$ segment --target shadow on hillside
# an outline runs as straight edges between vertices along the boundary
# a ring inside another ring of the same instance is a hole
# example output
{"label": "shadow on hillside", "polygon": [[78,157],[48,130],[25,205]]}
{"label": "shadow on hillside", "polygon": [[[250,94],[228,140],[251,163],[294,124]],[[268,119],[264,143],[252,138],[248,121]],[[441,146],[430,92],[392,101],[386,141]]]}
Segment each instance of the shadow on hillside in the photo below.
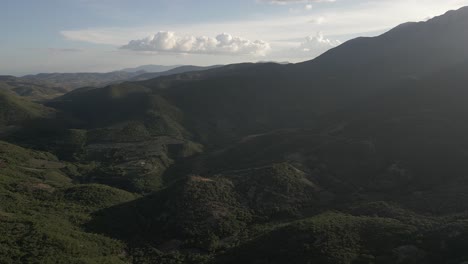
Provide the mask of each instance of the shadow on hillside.
{"label": "shadow on hillside", "polygon": [[168,191],[162,191],[126,203],[103,209],[93,214],[93,218],[90,222],[86,223],[85,227],[88,231],[102,234],[134,244],[145,243],[149,241],[156,244],[162,241],[162,231],[165,227],[157,224],[162,222],[159,214],[162,210]]}

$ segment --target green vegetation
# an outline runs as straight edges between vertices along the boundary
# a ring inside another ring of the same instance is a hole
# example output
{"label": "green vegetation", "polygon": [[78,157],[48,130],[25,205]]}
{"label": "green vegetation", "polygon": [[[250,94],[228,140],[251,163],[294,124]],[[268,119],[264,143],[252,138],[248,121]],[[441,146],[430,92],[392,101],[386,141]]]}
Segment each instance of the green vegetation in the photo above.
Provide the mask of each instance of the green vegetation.
{"label": "green vegetation", "polygon": [[[52,154],[25,149],[0,141],[0,230],[2,235],[0,241],[1,263],[125,263],[124,245],[120,242],[113,239],[86,232],[80,226],[89,219],[91,213],[101,207],[134,199],[133,195],[109,187],[73,185],[73,180],[65,174],[69,165],[60,161]],[[83,192],[84,189],[94,190],[95,196],[91,192]]]}
{"label": "green vegetation", "polygon": [[[312,61],[293,65],[263,64],[239,64],[198,72],[188,72],[139,82],[115,84],[100,88],[81,88],[40,105],[14,95],[14,88],[7,87],[0,94],[0,169],[0,263],[192,263],[196,264],[246,263],[439,264],[459,264],[468,262],[468,179],[468,114],[466,85],[468,66],[467,39],[463,33],[468,26],[468,12],[466,8],[429,21],[401,26],[377,38],[360,38],[346,43]],[[29,78],[42,78],[54,83],[70,77],[52,74]],[[93,76],[76,74],[77,85]]]}
{"label": "green vegetation", "polygon": [[122,190],[110,187],[105,185],[93,184],[87,185],[78,185],[68,188],[64,190],[64,198],[68,201],[76,203],[83,206],[97,208],[99,209],[106,208],[126,202],[135,199],[135,195]]}
{"label": "green vegetation", "polygon": [[[338,213],[325,213],[309,219],[297,222],[280,227],[245,244],[220,257],[222,263],[307,263],[311,262],[328,263],[397,263],[393,250],[414,241],[410,240],[415,237],[415,227],[406,225],[398,221],[390,219],[352,216]],[[420,256],[410,256],[413,257],[423,257],[422,252]]]}
{"label": "green vegetation", "polygon": [[0,91],[0,129],[5,126],[14,125],[19,125],[29,120],[36,118],[44,117],[53,111],[41,105],[28,101],[9,93],[9,92]]}
{"label": "green vegetation", "polygon": [[34,100],[41,100],[50,99],[62,95],[67,92],[67,90],[59,87],[53,86],[49,86],[41,82],[35,81],[30,81],[15,77],[11,76],[0,76],[0,91],[7,91],[18,96],[19,96]]}

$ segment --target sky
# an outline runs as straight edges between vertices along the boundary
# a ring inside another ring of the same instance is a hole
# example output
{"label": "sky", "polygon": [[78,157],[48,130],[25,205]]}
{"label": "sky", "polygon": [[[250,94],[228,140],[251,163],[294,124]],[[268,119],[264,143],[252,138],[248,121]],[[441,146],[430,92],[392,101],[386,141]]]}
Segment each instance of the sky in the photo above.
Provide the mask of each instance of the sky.
{"label": "sky", "polygon": [[207,65],[265,61],[298,62],[312,59],[326,51],[350,39],[360,36],[376,36],[402,23],[412,21],[423,21],[451,10],[468,5],[468,0],[238,0],[234,1],[220,0],[0,0],[0,75],[21,75],[45,72],[104,72],[148,64],[167,65]]}

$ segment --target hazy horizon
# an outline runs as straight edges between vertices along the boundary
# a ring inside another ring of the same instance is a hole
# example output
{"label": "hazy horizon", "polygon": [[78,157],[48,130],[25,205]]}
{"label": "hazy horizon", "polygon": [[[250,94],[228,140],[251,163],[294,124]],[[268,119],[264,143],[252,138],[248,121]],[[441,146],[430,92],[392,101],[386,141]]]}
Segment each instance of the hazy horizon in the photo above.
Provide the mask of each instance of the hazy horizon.
{"label": "hazy horizon", "polygon": [[219,1],[148,1],[97,1],[87,0],[65,1],[7,1],[0,13],[0,28],[6,35],[6,40],[0,44],[0,75],[21,75],[52,72],[106,72],[143,65],[196,65],[203,66],[244,62],[277,61],[299,62],[312,59],[329,49],[357,36],[376,36],[402,23],[409,21],[422,21],[468,4],[468,0],[430,1],[415,1],[326,0],[245,0],[233,2]]}

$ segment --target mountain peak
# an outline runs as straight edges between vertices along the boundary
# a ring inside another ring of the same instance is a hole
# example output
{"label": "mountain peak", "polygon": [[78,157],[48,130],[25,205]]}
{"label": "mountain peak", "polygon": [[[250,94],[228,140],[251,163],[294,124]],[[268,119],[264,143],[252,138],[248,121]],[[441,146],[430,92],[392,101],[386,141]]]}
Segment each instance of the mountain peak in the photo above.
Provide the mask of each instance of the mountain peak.
{"label": "mountain peak", "polygon": [[[411,22],[402,24],[377,37],[353,39],[327,52],[313,60],[299,64],[307,70],[321,72],[347,72],[351,74],[360,74],[361,79],[378,81],[383,78],[388,80],[405,78],[409,76],[421,76],[460,63],[468,59],[468,50],[465,45],[468,41],[468,6],[457,10],[453,10],[424,22]],[[364,67],[368,71],[363,71]]]}

